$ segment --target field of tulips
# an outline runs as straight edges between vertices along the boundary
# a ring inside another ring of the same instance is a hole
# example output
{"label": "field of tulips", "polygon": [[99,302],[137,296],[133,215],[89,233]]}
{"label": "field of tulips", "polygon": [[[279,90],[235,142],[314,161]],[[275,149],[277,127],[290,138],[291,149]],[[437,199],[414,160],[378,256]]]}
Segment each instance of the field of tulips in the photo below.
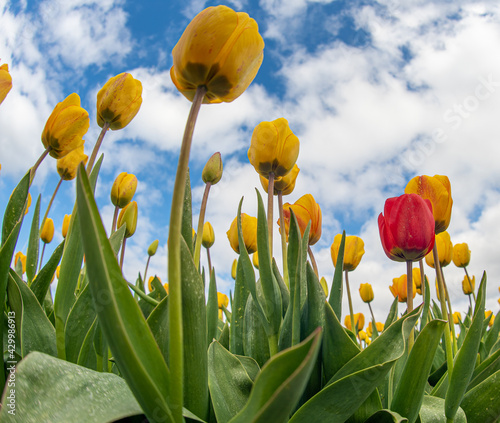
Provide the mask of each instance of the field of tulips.
{"label": "field of tulips", "polygon": [[[256,22],[246,14],[221,6],[205,9],[193,19],[174,48],[170,75],[175,86],[192,104],[181,145],[170,213],[167,284],[147,275],[149,260],[135,281],[127,281],[122,274],[127,239],[134,235],[137,225],[136,176],[123,172],[116,178],[111,193],[114,212],[111,234],[106,232],[93,194],[105,159],[98,153],[107,131],[125,128],[141,109],[142,83],[125,72],[110,79],[97,94],[97,123],[102,129],[90,158],[83,153],[83,138],[90,126],[89,114],[82,106],[75,92],[54,107],[42,133],[44,153],[19,183],[6,202],[0,245],[0,300],[4,307],[0,324],[3,353],[0,382],[3,387],[0,415],[1,422],[259,422],[396,422],[500,422],[500,316],[485,312],[486,272],[477,286],[466,270],[471,257],[467,244],[452,245],[447,231],[453,206],[451,181],[445,176],[417,176],[409,181],[402,196],[387,199],[378,219],[381,246],[389,259],[406,264],[404,275],[393,282],[394,303],[381,323],[371,314],[365,329],[365,316],[353,311],[349,273],[356,269],[365,251],[362,238],[337,234],[330,249],[335,270],[332,282],[319,277],[312,247],[320,238],[323,215],[312,194],[306,194],[293,204],[283,203],[283,196],[293,191],[298,173],[299,140],[284,117],[255,127],[247,154],[268,196],[263,199],[257,190],[256,218],[241,212],[241,204],[226,236],[239,257],[233,264],[234,287],[229,297],[218,292],[216,275],[211,265],[210,248],[214,241],[213,228],[204,218],[211,187],[224,177],[220,153],[211,156],[202,172],[205,189],[198,221],[193,223],[188,165],[195,123],[203,103],[230,102],[242,95],[255,77],[262,63],[264,44]],[[41,200],[31,189],[40,162],[54,157],[61,180],[76,180],[76,200],[72,214],[63,219],[63,242],[44,260],[45,245],[53,240],[54,224],[49,216],[53,197],[43,215],[40,209]],[[454,313],[442,268],[452,262],[465,270],[463,290],[471,302],[466,316]],[[0,104],[13,86],[7,65],[0,66]],[[18,240],[22,225],[31,225],[26,253],[18,251]],[[280,263],[274,259],[272,236],[278,224],[281,240]],[[362,284],[358,292],[370,309],[374,294],[370,284]],[[208,254],[208,268],[200,266],[202,246]],[[148,249],[149,258],[157,253],[158,239]],[[397,303],[406,303],[406,311],[400,316]],[[436,272],[426,276],[424,261]],[[56,273],[58,283],[54,294],[50,288]],[[428,282],[436,278],[437,297]],[[349,310],[342,310],[343,297],[348,297]],[[29,207],[33,221],[24,222]]]}

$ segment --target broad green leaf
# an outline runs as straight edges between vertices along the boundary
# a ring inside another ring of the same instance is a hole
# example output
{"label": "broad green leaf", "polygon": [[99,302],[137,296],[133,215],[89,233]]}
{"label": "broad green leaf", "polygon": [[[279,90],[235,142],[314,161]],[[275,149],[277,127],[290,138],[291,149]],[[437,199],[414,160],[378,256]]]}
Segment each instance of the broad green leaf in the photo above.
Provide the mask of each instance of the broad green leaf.
{"label": "broad green leaf", "polygon": [[245,356],[251,357],[262,367],[270,357],[270,351],[268,338],[257,309],[253,299],[250,295],[247,300],[247,304],[245,308],[244,321],[243,344]]}
{"label": "broad green leaf", "polygon": [[464,411],[469,422],[493,423],[499,421],[500,417],[500,371],[497,371],[466,393],[461,403],[461,407]]}
{"label": "broad green leaf", "polygon": [[436,349],[439,343],[443,330],[447,324],[447,321],[437,320],[433,320],[427,324],[417,338],[406,363],[401,377],[396,388],[392,403],[390,409],[407,418],[410,423],[412,423],[416,421],[423,398],[428,376]]}
{"label": "broad green leaf", "polygon": [[16,331],[21,347],[21,354],[24,358],[30,351],[38,351],[57,356],[55,330],[36,298],[25,282],[21,280],[15,271],[11,271],[8,283],[8,296],[10,308],[15,314]]}
{"label": "broad green leaf", "polygon": [[189,169],[186,176],[186,184],[184,192],[183,212],[182,219],[181,233],[190,251],[191,255],[193,255],[193,245],[192,210],[191,189]]}
{"label": "broad green leaf", "polygon": [[482,334],[482,329],[484,317],[486,278],[485,272],[482,278],[477,297],[473,320],[462,346],[455,357],[453,370],[449,379],[448,389],[446,395],[446,415],[449,419],[453,419],[459,407],[471,378],[475,365]]}
{"label": "broad green leaf", "polygon": [[343,230],[341,241],[337,258],[337,265],[335,268],[334,275],[329,298],[329,303],[338,319],[340,319],[342,314],[342,307],[343,285],[343,264],[345,245],[346,234]]}
{"label": "broad green leaf", "polygon": [[409,420],[401,416],[397,413],[390,410],[383,409],[376,412],[365,421],[365,423],[405,423]]}
{"label": "broad green leaf", "polygon": [[244,355],[244,350],[243,341],[244,337],[243,333],[244,329],[244,316],[247,299],[250,294],[245,282],[245,276],[243,268],[243,261],[241,253],[238,260],[234,292],[234,301],[232,302],[231,313],[231,323],[229,326],[229,344],[231,353],[235,354]]}
{"label": "broad green leaf", "polygon": [[124,380],[114,374],[96,372],[74,364],[34,351],[17,365],[15,384],[15,414],[10,414],[8,403],[9,389],[4,391],[2,402],[4,406],[0,412],[0,418],[1,422],[38,423],[42,422],[61,423],[82,423],[91,422],[95,423],[115,421],[128,416],[138,415],[143,413],[139,405]]}
{"label": "broad green leaf", "polygon": [[256,379],[248,401],[243,409],[232,419],[230,423],[264,423],[271,422],[275,423],[286,422],[300,399],[310,375],[319,351],[322,332],[318,329],[301,343],[275,355],[264,366]]}
{"label": "broad green leaf", "polygon": [[58,265],[61,259],[64,247],[64,239],[55,249],[52,254],[50,258],[47,262],[38,273],[35,278],[32,282],[30,287],[33,293],[42,306],[45,299]]}
{"label": "broad green leaf", "polygon": [[226,423],[232,418],[245,406],[253,386],[253,380],[249,375],[245,367],[239,359],[216,341],[211,343],[208,352],[208,383],[212,402],[214,410],[218,423]]}
{"label": "broad green leaf", "polygon": [[[425,395],[422,404],[419,415],[420,423],[449,423],[445,415],[445,400],[441,398],[428,395]],[[465,414],[463,410],[459,408],[453,421],[453,423],[467,423],[467,419]]]}
{"label": "broad green leaf", "polygon": [[149,315],[147,319],[147,322],[149,326],[157,344],[164,358],[166,363],[168,363],[169,344],[168,327],[168,296],[166,296],[153,310]]}
{"label": "broad green leaf", "polygon": [[123,277],[119,266],[103,226],[84,167],[80,165],[77,178],[77,196],[78,214],[81,220],[83,248],[85,252],[89,282],[99,320],[100,326],[109,345],[115,361],[121,372],[144,411],[151,419],[156,420],[159,412],[168,422],[173,420],[168,404],[168,391],[170,387],[170,372],[149,328]]}
{"label": "broad green leaf", "polygon": [[89,330],[84,334],[84,338],[81,346],[76,364],[80,365],[93,370],[97,370],[97,355],[94,348],[94,342],[95,334],[98,328],[97,316],[96,316]]}
{"label": "broad green leaf", "polygon": [[40,207],[41,195],[39,195],[36,203],[32,222],[27,251],[26,258],[26,272],[28,283],[30,286],[36,273],[38,265],[39,254],[40,232],[40,224],[39,220],[40,216]]}
{"label": "broad green leaf", "polygon": [[216,278],[214,269],[212,269],[209,285],[208,294],[206,314],[207,316],[207,345],[210,345],[213,339],[217,339],[218,335],[217,332],[218,320],[219,322],[218,313],[218,300]]}
{"label": "broad green leaf", "polygon": [[494,319],[493,325],[488,331],[485,337],[485,341],[484,343],[487,355],[488,354],[489,354],[494,344],[498,341],[499,337],[500,329],[500,313],[497,313]]}
{"label": "broad green leaf", "polygon": [[469,384],[466,391],[468,391],[480,383],[485,379],[500,370],[500,350],[497,350],[484,361],[479,365],[475,368]]}
{"label": "broad green leaf", "polygon": [[273,259],[273,273],[278,284],[281,293],[282,305],[282,313],[283,317],[284,317],[289,305],[290,299],[290,293],[279,271],[278,267],[274,258]]}
{"label": "broad green leaf", "polygon": [[387,328],[397,320],[398,306],[398,299],[396,296],[393,301],[388,315],[384,324],[384,328]]}
{"label": "broad green leaf", "polygon": [[125,235],[126,225],[123,225],[119,228],[114,232],[113,232],[109,238],[111,246],[115,254],[116,255],[117,255],[122,245],[123,241]]}

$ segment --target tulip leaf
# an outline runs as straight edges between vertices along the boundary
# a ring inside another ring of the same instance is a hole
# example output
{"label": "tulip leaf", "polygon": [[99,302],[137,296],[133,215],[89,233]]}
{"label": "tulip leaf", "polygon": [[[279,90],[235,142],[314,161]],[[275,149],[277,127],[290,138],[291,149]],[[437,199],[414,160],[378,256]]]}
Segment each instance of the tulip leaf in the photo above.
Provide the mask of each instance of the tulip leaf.
{"label": "tulip leaf", "polygon": [[494,373],[500,370],[500,350],[497,350],[479,365],[475,368],[469,384],[467,388],[467,392],[468,391],[480,383],[485,379],[490,376]]}
{"label": "tulip leaf", "polygon": [[429,319],[430,297],[430,291],[429,284],[426,276],[425,275],[425,279],[426,280],[422,281],[422,285],[424,288],[424,303],[423,301],[424,307],[422,313],[422,315],[420,325],[420,331],[422,331]]}
{"label": "tulip leaf", "polygon": [[462,345],[455,358],[453,369],[449,381],[445,405],[446,415],[449,419],[453,419],[459,407],[473,373],[477,355],[481,339],[484,316],[486,280],[486,273],[484,273],[482,278],[477,297],[473,320]]}
{"label": "tulip leaf", "polygon": [[149,326],[157,344],[167,364],[169,362],[168,357],[169,350],[168,321],[168,296],[165,296],[160,302],[153,310],[149,315],[147,319],[147,322]]}
{"label": "tulip leaf", "polygon": [[37,198],[30,232],[27,251],[26,258],[26,273],[28,281],[28,285],[30,286],[36,274],[37,269],[38,265],[39,251],[40,235],[40,225],[39,221],[40,217],[40,209],[41,193]]}
{"label": "tulip leaf", "polygon": [[244,320],[243,345],[245,355],[252,358],[262,367],[270,357],[270,350],[266,332],[261,319],[253,298],[249,295],[245,309]]}
{"label": "tulip leaf", "polygon": [[244,355],[244,350],[243,342],[244,336],[243,334],[244,330],[244,316],[247,299],[250,294],[245,281],[245,275],[242,255],[240,254],[237,264],[234,298],[231,309],[231,323],[229,326],[230,335],[229,333],[230,349],[231,353],[235,354]]}
{"label": "tulip leaf", "polygon": [[182,220],[181,233],[192,256],[193,254],[193,239],[192,216],[192,203],[191,192],[190,175],[188,169],[186,176],[186,184],[184,192],[183,212],[182,216]]}
{"label": "tulip leaf", "polygon": [[384,324],[384,328],[386,328],[396,321],[397,320],[398,306],[398,297],[396,296],[393,301],[388,315]]}
{"label": "tulip leaf", "polygon": [[494,320],[493,325],[487,333],[485,338],[486,338],[484,343],[486,351],[486,353],[490,353],[492,348],[495,343],[499,338],[500,328],[500,313],[497,313]]}
{"label": "tulip leaf", "polygon": [[[428,395],[424,395],[422,405],[419,413],[420,423],[449,423],[445,415],[445,400],[441,398],[433,396]],[[460,408],[458,408],[455,418],[452,423],[467,423],[467,419],[464,411]]]}
{"label": "tulip leaf", "polygon": [[345,245],[346,236],[346,232],[343,231],[338,253],[337,258],[337,265],[335,268],[334,275],[329,298],[329,303],[338,319],[340,319],[342,314],[343,281],[343,265]]}
{"label": "tulip leaf", "polygon": [[274,423],[287,422],[289,417],[299,400],[305,388],[320,349],[321,330],[318,329],[301,343],[278,353],[271,358],[262,369],[256,379],[248,401],[242,410],[232,419],[230,423],[244,423],[248,422],[257,423],[273,422]]}
{"label": "tulip leaf", "polygon": [[390,410],[384,409],[377,411],[368,418],[364,423],[404,423],[408,422],[408,419],[404,418],[397,413]]}
{"label": "tulip leaf", "polygon": [[[344,422],[361,406],[384,379],[396,361],[404,355],[406,340],[418,317],[422,308],[418,308],[395,322],[383,331],[381,335],[366,348],[346,363],[333,377],[322,390],[302,406],[293,416],[289,423],[338,422]],[[328,310],[326,315],[327,323],[329,318]]]}
{"label": "tulip leaf", "polygon": [[17,337],[20,343],[21,356],[24,357],[32,351],[39,351],[55,356],[57,355],[55,330],[38,301],[25,282],[21,280],[15,271],[11,271],[8,283],[8,297],[10,308],[15,314],[15,321]]}
{"label": "tulip leaf", "polygon": [[289,305],[290,298],[290,294],[289,290],[279,272],[275,259],[273,257],[273,272],[279,288],[281,293],[282,307],[282,313],[283,317],[284,317]]}
{"label": "tulip leaf", "polygon": [[207,306],[206,310],[207,320],[207,345],[210,345],[213,339],[217,339],[217,327],[219,319],[218,316],[218,302],[217,289],[216,278],[214,269],[212,269],[210,277],[208,293]]}
{"label": "tulip leaf", "polygon": [[493,423],[498,421],[500,418],[500,403],[499,399],[500,385],[500,370],[498,370],[466,393],[461,403],[461,407],[464,411],[469,422]]}
{"label": "tulip leaf", "polygon": [[157,419],[159,414],[167,421],[172,421],[173,419],[168,403],[167,393],[170,388],[170,372],[139,307],[133,297],[123,276],[103,226],[84,167],[79,165],[77,180],[77,198],[78,214],[81,220],[83,248],[85,252],[89,282],[101,328],[120,371],[146,414]]}
{"label": "tulip leaf", "polygon": [[86,367],[90,369],[97,370],[97,355],[94,348],[94,340],[96,332],[98,329],[98,321],[96,316],[90,328],[84,335],[83,341],[79,352],[76,364]]}
{"label": "tulip leaf", "polygon": [[61,259],[63,252],[65,241],[64,241],[55,248],[50,258],[47,262],[38,273],[33,281],[30,287],[32,291],[42,306],[45,299],[58,265]]}
{"label": "tulip leaf", "polygon": [[211,343],[208,352],[208,383],[213,406],[218,423],[226,423],[232,418],[245,406],[251,391],[253,384],[253,380],[242,363],[236,356],[232,354],[219,343],[215,341]]}
{"label": "tulip leaf", "polygon": [[418,416],[419,410],[423,399],[428,376],[433,361],[434,355],[447,322],[442,320],[433,320],[426,325],[423,330],[418,336],[407,360],[402,374],[399,380],[390,408],[394,411],[407,418],[410,423],[415,422]]}

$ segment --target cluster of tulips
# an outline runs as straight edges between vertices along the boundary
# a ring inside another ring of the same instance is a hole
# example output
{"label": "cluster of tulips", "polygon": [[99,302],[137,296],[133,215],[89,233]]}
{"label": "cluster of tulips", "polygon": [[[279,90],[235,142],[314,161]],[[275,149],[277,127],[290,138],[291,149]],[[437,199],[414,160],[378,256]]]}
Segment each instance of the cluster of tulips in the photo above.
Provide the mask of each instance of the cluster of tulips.
{"label": "cluster of tulips", "polygon": [[[411,180],[400,197],[388,199],[378,220],[382,247],[389,259],[406,263],[406,273],[390,287],[395,297],[384,323],[377,322],[370,305],[374,298],[372,286],[362,283],[358,292],[370,308],[371,319],[364,332],[364,315],[353,311],[348,274],[357,268],[364,253],[363,239],[343,233],[335,237],[330,248],[335,271],[331,284],[319,276],[312,247],[321,238],[322,212],[312,195],[308,193],[291,205],[281,198],[294,190],[298,169],[299,141],[285,118],[259,123],[252,134],[248,155],[267,193],[267,211],[257,190],[257,218],[242,213],[242,201],[226,235],[238,258],[233,264],[234,288],[230,297],[218,292],[216,276],[209,254],[215,238],[212,226],[204,220],[211,186],[221,181],[223,168],[219,152],[209,158],[201,176],[205,186],[196,231],[193,226],[188,166],[194,126],[202,103],[230,102],[239,97],[254,79],[263,60],[264,43],[255,21],[246,14],[219,5],[204,10],[193,19],[173,49],[172,83],[192,104],[180,150],[172,200],[168,238],[168,280],[164,285],[156,275],[147,279],[149,260],[156,254],[159,240],[151,242],[144,271],[133,284],[122,277],[126,240],[134,235],[137,225],[136,176],[122,171],[113,183],[110,197],[115,209],[110,233],[106,232],[93,193],[104,158],[97,154],[107,131],[124,128],[140,110],[142,85],[126,72],[111,78],[97,94],[97,123],[102,129],[89,159],[84,153],[84,136],[90,125],[88,112],[81,107],[79,95],[73,93],[55,107],[41,135],[45,151],[12,192],[4,216],[0,254],[0,299],[5,308],[0,325],[4,355],[0,375],[4,387],[0,421],[116,421],[127,418],[155,422],[380,422],[497,422],[500,417],[500,317],[485,314],[486,274],[477,290],[466,269],[471,256],[467,244],[452,245],[447,231],[452,211],[451,184],[446,176],[418,176]],[[30,189],[39,164],[49,155],[56,159],[60,180],[44,215],[40,220],[40,197],[36,200],[26,255],[15,250],[22,223],[31,203]],[[52,242],[55,224],[48,215],[54,198],[63,180],[76,180],[76,201],[72,214],[65,216],[62,229],[64,240],[44,263],[38,246]],[[464,319],[453,312],[442,270],[452,260],[465,270],[464,293],[474,295]],[[281,270],[273,257],[274,196],[278,196],[278,221],[282,250]],[[13,86],[7,66],[0,66],[0,102]],[[432,301],[423,260],[436,272],[438,303]],[[349,310],[341,326],[343,287],[348,296]],[[208,269],[200,265],[201,246],[207,249]],[[412,302],[417,291],[422,295],[422,304],[415,308]],[[49,287],[56,273],[58,282],[54,297]],[[407,302],[406,312],[398,316],[398,302]]]}

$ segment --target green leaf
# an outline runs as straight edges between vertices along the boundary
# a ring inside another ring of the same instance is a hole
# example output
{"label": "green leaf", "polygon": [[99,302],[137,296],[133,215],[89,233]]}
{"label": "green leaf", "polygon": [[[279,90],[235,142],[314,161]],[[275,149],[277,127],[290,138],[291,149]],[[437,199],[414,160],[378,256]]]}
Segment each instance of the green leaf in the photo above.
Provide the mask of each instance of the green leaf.
{"label": "green leaf", "polygon": [[99,373],[38,352],[33,352],[17,365],[15,383],[15,414],[10,414],[8,405],[9,388],[4,391],[2,401],[4,405],[0,413],[0,421],[5,422],[34,423],[44,422],[59,423],[75,422],[87,422],[104,423],[135,415],[142,414],[142,410],[123,379],[111,373]]}
{"label": "green leaf", "polygon": [[462,346],[455,358],[453,370],[449,379],[448,389],[446,395],[446,415],[449,419],[453,419],[459,407],[468,385],[475,367],[476,359],[481,339],[484,316],[486,281],[486,274],[484,273],[482,278],[477,297],[473,320]]}
{"label": "green leaf", "polygon": [[65,241],[64,241],[55,248],[49,260],[47,262],[38,273],[35,278],[32,282],[30,287],[32,291],[42,306],[45,299],[58,265],[61,259],[63,253]]}
{"label": "green leaf", "polygon": [[8,296],[10,308],[15,314],[15,320],[17,336],[21,346],[21,354],[24,358],[30,351],[39,351],[55,356],[57,355],[55,330],[36,298],[25,282],[21,280],[15,271],[11,271],[8,283]]}
{"label": "green leaf", "polygon": [[216,341],[213,341],[208,350],[208,383],[213,406],[218,423],[226,423],[238,413],[243,408],[247,401],[253,386],[253,380],[249,375],[245,367],[239,359]]}
{"label": "green leaf", "polygon": [[302,395],[320,349],[321,331],[318,329],[301,343],[275,355],[264,366],[256,379],[248,401],[243,409],[232,419],[230,423],[244,423],[248,422],[257,423],[271,422],[275,423],[286,422]]}
{"label": "green leaf", "polygon": [[40,234],[40,225],[39,221],[40,215],[40,207],[41,195],[39,195],[37,199],[32,222],[27,251],[26,260],[26,272],[28,283],[30,286],[36,273],[38,265],[39,252]]}
{"label": "green leaf", "polygon": [[346,234],[343,230],[341,241],[337,258],[337,265],[335,268],[333,280],[329,298],[329,303],[338,319],[340,319],[342,314],[343,279],[343,264],[345,245]]}
{"label": "green leaf", "polygon": [[192,210],[191,189],[189,169],[186,176],[186,184],[184,192],[183,212],[182,219],[181,233],[192,256],[193,254],[193,245]]}
{"label": "green leaf", "polygon": [[126,225],[123,225],[119,228],[114,232],[113,232],[109,238],[111,246],[115,254],[116,255],[117,255],[122,245],[125,234],[126,229]]}
{"label": "green leaf", "polygon": [[99,320],[99,324],[108,343],[116,363],[139,403],[147,415],[154,420],[158,419],[158,412],[167,422],[173,419],[168,403],[168,391],[170,387],[170,372],[149,328],[123,277],[119,266],[103,226],[84,167],[80,165],[77,178],[77,196],[78,214],[81,220],[83,248],[85,252],[89,282]]}
{"label": "green leaf", "polygon": [[97,370],[97,355],[94,348],[94,340],[97,329],[98,331],[98,326],[97,315],[89,330],[84,334],[84,338],[80,349],[76,364],[86,367],[90,369]]}
{"label": "green leaf", "polygon": [[263,325],[254,301],[252,297],[249,295],[245,309],[244,320],[243,345],[245,355],[252,358],[262,367],[270,357],[270,351],[269,344],[264,326]]}
{"label": "green leaf", "polygon": [[410,423],[416,422],[423,399],[428,376],[441,335],[448,322],[440,320],[433,320],[427,324],[417,338],[406,363],[401,377],[396,388],[396,389],[390,409],[407,418]]}
{"label": "green leaf", "polygon": [[234,292],[234,299],[232,303],[231,314],[231,323],[229,326],[229,332],[230,351],[234,354],[244,355],[244,350],[243,340],[244,338],[244,316],[247,299],[250,293],[246,286],[245,279],[245,275],[243,269],[243,261],[241,253],[237,263],[237,268]]}
{"label": "green leaf", "polygon": [[388,315],[384,324],[384,328],[388,327],[397,320],[398,306],[398,297],[395,297],[391,305],[391,307]]}
{"label": "green leaf", "polygon": [[[420,423],[449,423],[445,415],[445,400],[441,398],[428,395],[425,395],[422,404],[419,415],[420,419]],[[467,419],[465,414],[463,410],[459,408],[453,421],[453,423],[467,423]]]}
{"label": "green leaf", "polygon": [[167,364],[169,362],[168,357],[169,350],[168,321],[168,296],[166,296],[153,310],[149,315],[147,322],[149,326],[157,344]]}
{"label": "green leaf", "polygon": [[500,350],[497,350],[484,361],[479,365],[475,368],[469,384],[466,391],[468,391],[480,383],[485,379],[490,376],[494,373],[500,370]]}
{"label": "green leaf", "polygon": [[500,371],[497,371],[472,389],[466,393],[461,403],[461,407],[464,411],[469,422],[493,423],[498,421],[500,418],[500,403],[499,399],[500,385]]}
{"label": "green leaf", "polygon": [[376,412],[365,421],[365,423],[404,423],[409,420],[401,416],[397,413],[390,410],[383,409]]}
{"label": "green leaf", "polygon": [[282,309],[282,313],[283,317],[284,317],[289,305],[290,299],[290,293],[284,281],[279,272],[279,271],[278,267],[274,258],[273,259],[273,273],[276,280],[278,284],[281,294]]}
{"label": "green leaf", "polygon": [[420,325],[420,331],[422,331],[429,319],[430,297],[430,290],[428,280],[426,275],[425,274],[424,287],[424,308],[423,308],[421,320]]}
{"label": "green leaf", "polygon": [[213,339],[217,339],[218,335],[217,332],[218,320],[219,322],[218,313],[218,300],[216,278],[214,269],[212,269],[209,285],[208,294],[206,314],[207,316],[207,345],[210,345]]}
{"label": "green leaf", "polygon": [[484,343],[486,351],[489,355],[494,344],[498,341],[499,337],[500,329],[500,313],[497,313],[494,320],[493,325],[488,331],[485,337],[485,341]]}

